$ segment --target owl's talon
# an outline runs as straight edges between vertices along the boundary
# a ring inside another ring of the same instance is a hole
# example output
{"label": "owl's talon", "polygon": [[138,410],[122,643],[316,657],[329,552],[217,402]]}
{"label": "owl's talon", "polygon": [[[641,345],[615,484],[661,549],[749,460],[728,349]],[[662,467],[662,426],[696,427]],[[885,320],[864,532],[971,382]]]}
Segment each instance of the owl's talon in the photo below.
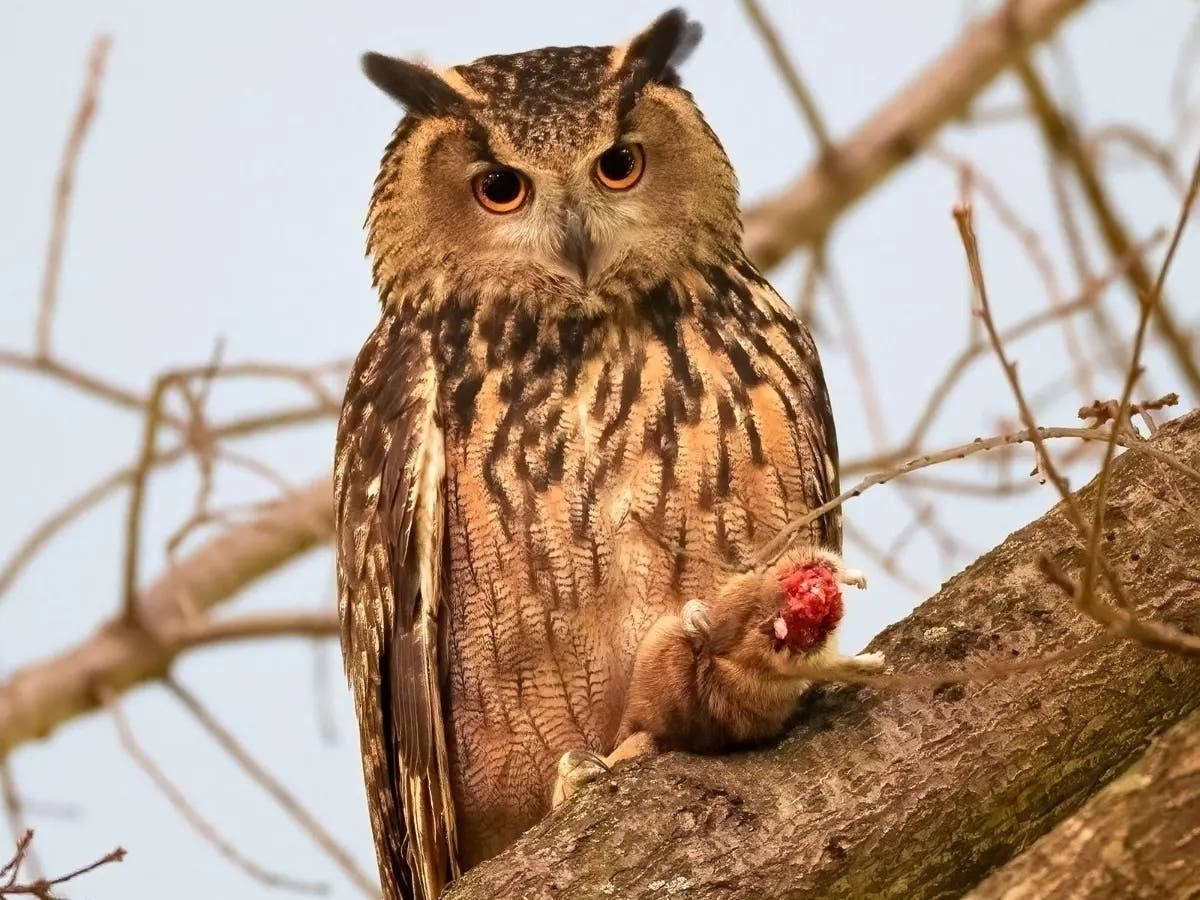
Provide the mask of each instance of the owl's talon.
{"label": "owl's talon", "polygon": [[609,771],[609,767],[604,758],[590,751],[584,750],[571,750],[561,755],[557,767],[557,776],[552,795],[552,808],[556,808],[568,800],[584,787]]}

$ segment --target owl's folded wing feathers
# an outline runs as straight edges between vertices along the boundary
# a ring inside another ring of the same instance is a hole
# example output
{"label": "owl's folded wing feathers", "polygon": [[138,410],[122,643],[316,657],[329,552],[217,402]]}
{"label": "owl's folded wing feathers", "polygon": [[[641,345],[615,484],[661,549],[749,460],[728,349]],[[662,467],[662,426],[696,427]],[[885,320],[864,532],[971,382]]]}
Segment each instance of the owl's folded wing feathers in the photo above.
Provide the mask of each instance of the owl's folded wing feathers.
{"label": "owl's folded wing feathers", "polygon": [[444,452],[436,400],[436,376],[423,338],[386,313],[362,350],[352,370],[339,426],[335,465],[336,551],[343,654],[359,718],[363,766],[385,899],[436,897],[445,881],[457,874],[453,806],[450,792],[438,662],[438,623],[444,518]]}

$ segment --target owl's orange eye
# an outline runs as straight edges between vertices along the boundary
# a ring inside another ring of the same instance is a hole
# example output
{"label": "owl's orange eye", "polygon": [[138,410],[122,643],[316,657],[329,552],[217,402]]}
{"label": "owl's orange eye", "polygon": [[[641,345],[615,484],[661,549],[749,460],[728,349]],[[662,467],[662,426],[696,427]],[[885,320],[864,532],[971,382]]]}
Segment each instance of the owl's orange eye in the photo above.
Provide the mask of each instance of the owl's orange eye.
{"label": "owl's orange eye", "polygon": [[475,198],[487,210],[494,213],[510,213],[519,209],[525,202],[529,193],[527,180],[519,173],[511,169],[495,169],[475,176],[472,180],[472,187]]}
{"label": "owl's orange eye", "polygon": [[641,179],[645,166],[645,155],[641,144],[619,144],[607,150],[597,158],[595,166],[595,177],[600,184],[612,190],[625,190],[631,188]]}

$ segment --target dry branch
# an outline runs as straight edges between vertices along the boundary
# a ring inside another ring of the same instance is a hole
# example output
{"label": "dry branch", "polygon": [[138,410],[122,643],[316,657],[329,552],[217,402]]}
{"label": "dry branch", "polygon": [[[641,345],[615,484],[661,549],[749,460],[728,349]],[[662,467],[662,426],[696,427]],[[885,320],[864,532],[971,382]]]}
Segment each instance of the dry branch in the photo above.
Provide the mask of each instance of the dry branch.
{"label": "dry branch", "polygon": [[[1133,242],[1073,122],[1057,106],[1033,65],[1027,58],[1021,58],[1015,67],[1051,153],[1066,162],[1074,173],[1106,247],[1115,259],[1127,256]],[[1174,362],[1194,392],[1200,395],[1200,361],[1186,329],[1176,320],[1170,304],[1165,297],[1158,297],[1153,319],[1157,333],[1170,352]],[[1144,304],[1155,290],[1155,280],[1144,263],[1136,257],[1125,272],[1136,303]]]}
{"label": "dry branch", "polygon": [[288,874],[267,869],[249,857],[232,839],[228,838],[215,826],[203,817],[189,801],[180,787],[175,784],[137,741],[132,728],[111,691],[102,687],[98,692],[99,698],[108,705],[120,742],[127,753],[192,830],[222,856],[252,879],[267,887],[282,888],[298,893],[324,894],[329,891],[324,883],[294,879]]}
{"label": "dry branch", "polygon": [[[503,896],[646,899],[674,894],[702,900],[743,896],[850,898],[958,896],[1077,809],[1156,732],[1200,706],[1200,663],[1118,640],[1102,640],[1080,653],[1066,653],[1059,665],[1005,680],[904,693],[845,688],[814,690],[805,702],[796,729],[777,747],[732,756],[707,758],[673,754],[620,767],[495,860],[470,873],[450,894],[458,900]],[[1033,558],[1040,552],[1068,570],[1082,566],[1085,554],[1060,504],[947,583],[940,593],[871,643],[902,671],[1018,660],[1086,645],[1099,635],[1096,625],[1073,609],[1040,575]],[[1188,629],[1200,628],[1200,604],[1188,575],[1200,568],[1200,531],[1186,509],[1200,504],[1200,481],[1128,452],[1117,459],[1111,483],[1106,552],[1114,569],[1134,590],[1138,614]],[[1160,428],[1153,446],[1196,462],[1200,457],[1200,412]],[[1094,499],[1094,485],[1075,495],[1085,509]],[[1163,503],[1160,497],[1177,490],[1187,505]]]}
{"label": "dry branch", "polygon": [[833,148],[826,125],[812,94],[787,51],[777,29],[771,23],[758,0],[742,0],[742,5],[748,19],[762,40],[775,67],[784,81],[787,88],[796,103],[817,147],[819,158],[825,159]]}
{"label": "dry branch", "polygon": [[958,42],[943,53],[849,137],[781,193],[749,209],[744,215],[747,252],[766,270],[778,264],[799,246],[822,239],[838,216],[910,158],[939,128],[965,113],[971,101],[1007,67],[1022,57],[1028,46],[1048,38],[1066,17],[1082,8],[1087,0],[1009,0],[1000,10],[969,28]]}
{"label": "dry branch", "polygon": [[332,531],[332,491],[329,481],[323,479],[271,506],[255,521],[232,527],[199,548],[142,593],[136,625],[115,617],[85,640],[55,656],[17,670],[8,681],[0,684],[0,757],[17,744],[48,735],[69,718],[98,708],[97,691],[103,687],[118,695],[130,686],[166,675],[174,658],[194,641],[197,616],[233,597],[252,583],[329,538]]}
{"label": "dry branch", "polygon": [[93,41],[88,64],[88,73],[63,153],[56,181],[51,232],[48,240],[35,337],[37,356],[46,360],[51,355],[53,319],[58,297],[58,285],[61,272],[71,198],[76,170],[84,141],[97,107],[99,92],[111,43],[108,35],[99,35]]}
{"label": "dry branch", "polygon": [[0,900],[9,900],[16,897],[34,897],[40,900],[58,900],[59,895],[54,892],[57,887],[104,866],[123,861],[127,852],[119,846],[93,861],[65,874],[52,878],[37,877],[28,881],[22,879],[21,870],[29,863],[34,832],[27,829],[18,840],[14,854],[0,869]]}
{"label": "dry branch", "polygon": [[1041,896],[1069,900],[1102,897],[1119,897],[1134,900],[1194,896],[1197,883],[1196,863],[1200,858],[1200,713],[1194,713],[1160,737],[1140,759],[1082,807],[968,895],[967,900],[1032,900]]}
{"label": "dry branch", "polygon": [[375,898],[378,893],[378,886],[374,876],[365,873],[350,854],[308,808],[239,741],[194,694],[172,679],[167,679],[165,683],[168,690],[234,761],[250,779],[259,784],[347,877],[364,896]]}

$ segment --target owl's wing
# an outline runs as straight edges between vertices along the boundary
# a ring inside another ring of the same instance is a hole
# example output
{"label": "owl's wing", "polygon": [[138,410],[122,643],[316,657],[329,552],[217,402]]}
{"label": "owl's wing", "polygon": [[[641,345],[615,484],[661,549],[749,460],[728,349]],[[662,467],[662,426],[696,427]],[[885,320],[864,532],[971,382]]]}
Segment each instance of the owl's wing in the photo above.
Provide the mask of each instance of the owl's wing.
{"label": "owl's wing", "polygon": [[[839,453],[830,398],[818,351],[810,331],[786,302],[762,279],[751,291],[775,312],[767,340],[773,343],[775,339],[791,351],[777,358],[795,360],[787,363],[790,373],[786,381],[795,415],[790,423],[797,445],[805,449],[809,464],[805,469],[805,485],[806,503],[810,509],[818,508],[840,494]],[[819,545],[840,554],[842,546],[842,511],[840,506],[822,516],[814,525]]]}
{"label": "owl's wing", "polygon": [[[840,494],[840,461],[832,407],[817,349],[807,326],[803,325],[794,339],[798,350],[808,362],[808,369],[799,386],[803,414],[794,425],[811,448],[815,464],[809,488],[812,508],[820,507]],[[821,538],[821,545],[836,552],[841,553],[843,543],[842,510],[840,506],[827,513],[817,523]]]}
{"label": "owl's wing", "polygon": [[367,796],[385,898],[435,897],[447,878],[457,874],[453,804],[450,787],[438,660],[440,589],[444,534],[444,450],[437,408],[437,376],[424,338],[391,314],[385,314],[360,353],[352,370],[339,425],[335,464],[336,552],[343,655],[357,710]]}

